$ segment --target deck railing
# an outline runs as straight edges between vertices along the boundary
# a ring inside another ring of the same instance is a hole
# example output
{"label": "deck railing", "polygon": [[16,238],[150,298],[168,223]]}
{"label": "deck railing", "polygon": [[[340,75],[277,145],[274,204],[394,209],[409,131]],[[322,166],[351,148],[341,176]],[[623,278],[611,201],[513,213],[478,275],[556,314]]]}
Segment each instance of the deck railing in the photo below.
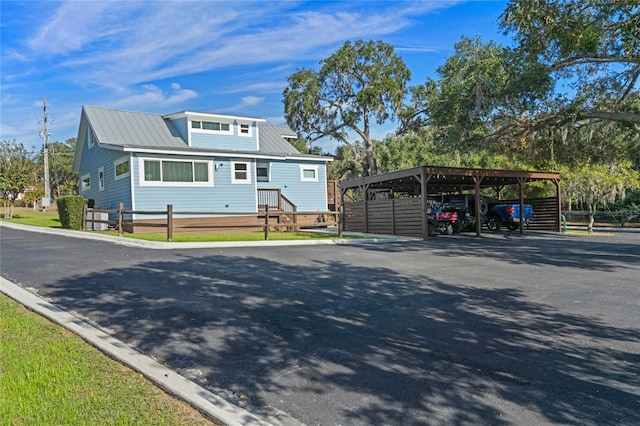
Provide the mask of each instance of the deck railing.
{"label": "deck railing", "polygon": [[[272,210],[268,204],[262,205],[260,213],[234,212],[201,212],[185,211],[173,212],[173,205],[167,205],[166,210],[158,211],[142,211],[126,210],[121,202],[118,209],[90,209],[85,205],[83,211],[82,230],[86,232],[88,223],[95,224],[106,224],[113,229],[117,229],[119,237],[124,235],[125,215],[142,215],[165,216],[166,220],[153,222],[135,221],[135,226],[152,227],[162,227],[167,229],[167,241],[172,242],[174,228],[208,228],[213,229],[236,228],[263,228],[265,240],[268,240],[271,228],[284,228],[288,230],[297,230],[302,226],[297,223],[297,216],[315,216],[319,218],[317,223],[304,225],[311,227],[315,225],[324,227],[337,226],[338,238],[342,238],[343,227],[341,221],[342,213],[338,211],[323,211],[305,212]],[[179,224],[174,222],[175,216],[207,216],[211,218],[216,217],[241,217],[254,218],[264,216],[264,223],[219,223],[215,222],[191,224]],[[117,220],[107,220],[95,219],[95,213],[106,213],[110,215],[117,215]],[[281,221],[281,217],[286,215],[294,217],[292,222]],[[271,219],[278,219],[278,223],[271,223]]]}

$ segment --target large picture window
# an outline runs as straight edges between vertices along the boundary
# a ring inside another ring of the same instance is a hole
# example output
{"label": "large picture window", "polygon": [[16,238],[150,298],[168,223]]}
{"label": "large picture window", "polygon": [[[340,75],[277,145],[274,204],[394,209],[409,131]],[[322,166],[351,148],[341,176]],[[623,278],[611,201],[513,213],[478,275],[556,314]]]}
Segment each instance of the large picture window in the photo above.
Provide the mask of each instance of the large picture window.
{"label": "large picture window", "polygon": [[141,168],[142,170],[140,184],[149,186],[154,185],[183,186],[211,186],[213,183],[213,175],[211,171],[212,165],[211,161],[166,160],[141,159]]}

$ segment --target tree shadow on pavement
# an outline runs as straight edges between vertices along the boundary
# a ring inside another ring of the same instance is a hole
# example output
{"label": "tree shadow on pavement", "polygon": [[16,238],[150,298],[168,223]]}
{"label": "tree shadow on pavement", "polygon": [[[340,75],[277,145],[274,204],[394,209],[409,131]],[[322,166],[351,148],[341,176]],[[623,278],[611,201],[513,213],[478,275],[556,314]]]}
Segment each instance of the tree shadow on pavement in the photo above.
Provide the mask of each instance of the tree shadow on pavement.
{"label": "tree shadow on pavement", "polygon": [[232,391],[242,405],[275,407],[308,424],[503,424],[539,421],[568,424],[640,424],[640,363],[638,330],[612,327],[593,318],[563,313],[543,304],[532,302],[518,289],[477,288],[467,284],[435,280],[426,274],[407,275],[386,267],[360,266],[337,260],[275,261],[253,256],[212,255],[209,251],[196,251],[190,255],[170,255],[167,261],[142,261],[134,267],[107,268],[100,272],[57,280],[46,289],[47,298],[94,321],[121,339],[180,372],[201,371],[200,384],[214,391]]}

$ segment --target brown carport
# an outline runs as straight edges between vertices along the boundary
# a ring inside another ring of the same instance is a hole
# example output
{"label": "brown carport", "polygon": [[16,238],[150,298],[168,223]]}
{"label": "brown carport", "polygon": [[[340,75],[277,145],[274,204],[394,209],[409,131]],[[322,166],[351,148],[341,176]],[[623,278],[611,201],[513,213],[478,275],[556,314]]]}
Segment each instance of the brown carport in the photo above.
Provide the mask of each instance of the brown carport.
{"label": "brown carport", "polygon": [[[481,196],[480,190],[484,188],[493,188],[498,195],[503,187],[511,185],[518,185],[519,200],[521,215],[524,210],[524,185],[529,182],[540,181],[551,181],[556,187],[556,196],[545,200],[544,207],[552,222],[552,229],[560,232],[561,218],[560,174],[548,172],[422,166],[414,168],[352,180],[340,182],[341,199],[345,209],[344,222],[345,230],[379,233],[390,233],[400,235],[428,237],[426,200],[428,195],[437,194],[459,194],[473,190],[475,194],[475,212],[480,211]],[[353,190],[360,190],[363,201],[356,203],[345,202],[345,193]],[[476,220],[476,235],[481,236],[482,221]],[[523,233],[523,221],[520,217],[520,232]],[[387,232],[378,232],[386,226]],[[391,228],[387,226],[390,220]]]}

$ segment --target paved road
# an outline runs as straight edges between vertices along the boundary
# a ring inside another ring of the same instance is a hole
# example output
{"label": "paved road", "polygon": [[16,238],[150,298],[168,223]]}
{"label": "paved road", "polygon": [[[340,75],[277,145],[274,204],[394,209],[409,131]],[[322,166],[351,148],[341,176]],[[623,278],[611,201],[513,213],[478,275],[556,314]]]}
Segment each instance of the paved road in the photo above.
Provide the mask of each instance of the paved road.
{"label": "paved road", "polygon": [[119,339],[152,356],[217,393],[262,414],[270,408],[287,412],[292,418],[309,425],[434,424],[640,424],[640,234],[626,233],[602,236],[576,237],[545,234],[438,237],[425,241],[338,246],[222,248],[155,250],[1,228],[0,263],[2,276],[103,327]]}

